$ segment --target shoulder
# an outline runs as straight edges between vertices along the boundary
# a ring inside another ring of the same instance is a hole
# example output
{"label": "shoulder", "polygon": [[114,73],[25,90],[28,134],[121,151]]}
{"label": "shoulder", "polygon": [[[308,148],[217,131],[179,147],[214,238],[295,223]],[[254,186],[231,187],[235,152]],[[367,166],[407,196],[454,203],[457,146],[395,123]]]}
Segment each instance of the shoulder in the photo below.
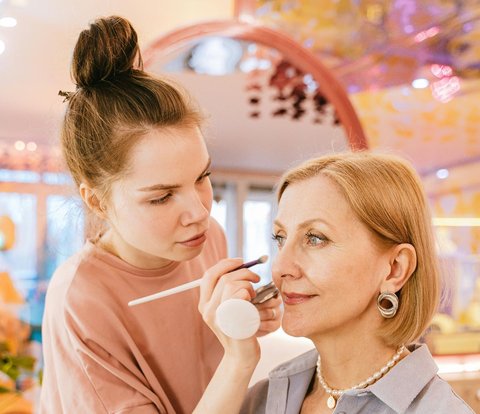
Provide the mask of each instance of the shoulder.
{"label": "shoulder", "polygon": [[250,388],[249,389],[245,400],[241,407],[240,414],[260,414],[265,413],[268,393],[269,383],[269,379],[265,379],[260,381]]}
{"label": "shoulder", "polygon": [[249,389],[247,396],[242,407],[241,414],[262,414],[267,412],[267,406],[270,413],[273,407],[278,407],[287,404],[292,406],[300,406],[308,389],[313,374],[316,367],[316,363],[318,356],[316,349],[312,349],[278,366],[269,373],[269,378],[262,380]]}
{"label": "shoulder", "polygon": [[49,321],[50,329],[56,326],[69,330],[73,329],[77,330],[82,326],[84,330],[87,325],[94,326],[98,324],[99,319],[109,319],[113,313],[114,306],[110,289],[101,285],[100,272],[105,272],[95,259],[91,246],[87,243],[82,249],[59,266],[52,277],[47,290],[45,313],[45,319]]}
{"label": "shoulder", "polygon": [[209,222],[209,230],[210,236],[217,239],[226,240],[224,231],[220,224],[212,217],[210,217]]}
{"label": "shoulder", "polygon": [[452,413],[459,414],[474,414],[474,411],[457,395],[448,382],[436,375],[418,396],[412,404],[419,412],[434,412],[440,414],[448,414]]}
{"label": "shoulder", "polygon": [[210,217],[209,227],[208,232],[207,242],[202,253],[206,256],[211,256],[215,264],[219,260],[227,257],[227,243],[225,233],[223,229],[217,221],[212,217]]}
{"label": "shoulder", "polygon": [[80,251],[67,259],[61,264],[58,267],[53,274],[48,284],[48,287],[46,295],[46,313],[51,312],[57,313],[64,308],[66,299],[78,274],[85,256],[86,246],[84,246]]}

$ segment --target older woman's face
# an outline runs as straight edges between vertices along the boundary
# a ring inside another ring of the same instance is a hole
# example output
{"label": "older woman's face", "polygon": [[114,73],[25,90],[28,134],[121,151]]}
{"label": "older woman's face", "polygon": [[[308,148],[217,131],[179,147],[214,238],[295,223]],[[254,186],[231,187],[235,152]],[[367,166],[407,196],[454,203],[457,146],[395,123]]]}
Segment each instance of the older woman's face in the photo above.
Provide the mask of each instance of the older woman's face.
{"label": "older woman's face", "polygon": [[369,229],[359,220],[336,184],[328,177],[320,175],[315,177],[289,185],[282,196],[274,226],[274,236],[278,243],[279,251],[272,267],[274,282],[281,291],[285,306],[283,321],[283,327],[286,332],[295,336],[304,336],[314,339],[320,335],[337,335],[343,331],[348,332],[365,329],[375,330],[381,321],[376,306],[376,300],[380,290],[381,281],[388,275],[390,270],[386,251],[380,249]]}

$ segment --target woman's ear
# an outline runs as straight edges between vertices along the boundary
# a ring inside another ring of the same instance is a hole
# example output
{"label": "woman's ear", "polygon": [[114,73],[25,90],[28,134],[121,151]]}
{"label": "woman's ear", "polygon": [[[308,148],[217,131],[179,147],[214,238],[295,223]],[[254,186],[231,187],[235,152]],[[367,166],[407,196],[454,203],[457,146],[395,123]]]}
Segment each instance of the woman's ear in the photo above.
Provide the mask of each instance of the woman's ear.
{"label": "woman's ear", "polygon": [[390,274],[383,280],[381,287],[381,292],[390,292],[394,293],[400,290],[416,269],[417,261],[416,250],[410,243],[403,243],[398,245],[397,245],[391,250],[390,257]]}
{"label": "woman's ear", "polygon": [[81,183],[79,187],[80,196],[83,200],[89,209],[96,214],[99,218],[105,219],[106,217],[104,208],[101,204],[94,190],[85,183]]}

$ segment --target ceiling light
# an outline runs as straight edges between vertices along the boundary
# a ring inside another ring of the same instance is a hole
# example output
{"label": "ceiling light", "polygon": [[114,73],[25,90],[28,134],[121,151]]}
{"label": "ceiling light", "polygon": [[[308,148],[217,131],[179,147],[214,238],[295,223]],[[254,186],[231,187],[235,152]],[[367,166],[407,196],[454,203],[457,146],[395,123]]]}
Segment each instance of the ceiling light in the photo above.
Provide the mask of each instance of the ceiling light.
{"label": "ceiling light", "polygon": [[203,40],[193,47],[191,51],[191,55],[187,61],[187,65],[196,72],[201,74],[216,75],[224,75],[234,72],[237,65],[243,54],[243,49],[241,44],[237,41],[233,39],[225,37],[210,37]]}
{"label": "ceiling light", "polygon": [[37,144],[34,142],[29,142],[28,144],[27,142],[26,148],[27,150],[32,152],[37,150]]}
{"label": "ceiling light", "polygon": [[20,140],[18,141],[16,141],[14,145],[15,149],[19,151],[23,151],[24,150],[26,146],[24,142]]}
{"label": "ceiling light", "polygon": [[423,78],[419,78],[412,81],[412,87],[416,89],[421,89],[425,88],[429,86],[429,82],[427,79]]}
{"label": "ceiling light", "polygon": [[0,26],[8,28],[14,27],[17,25],[17,21],[15,18],[11,17],[3,17],[1,18],[0,19]]}
{"label": "ceiling light", "polygon": [[436,172],[436,176],[440,179],[445,179],[449,176],[449,172],[448,169],[440,169]]}

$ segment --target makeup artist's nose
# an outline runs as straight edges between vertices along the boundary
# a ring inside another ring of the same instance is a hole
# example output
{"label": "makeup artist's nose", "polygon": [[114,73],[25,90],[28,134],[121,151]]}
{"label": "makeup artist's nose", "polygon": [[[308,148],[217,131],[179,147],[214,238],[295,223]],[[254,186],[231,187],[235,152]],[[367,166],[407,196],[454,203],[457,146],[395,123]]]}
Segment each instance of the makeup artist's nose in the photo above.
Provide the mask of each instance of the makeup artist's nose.
{"label": "makeup artist's nose", "polygon": [[208,199],[204,193],[197,191],[192,191],[184,200],[184,210],[180,217],[181,223],[184,227],[185,226],[196,223],[205,222],[208,218],[210,214]]}
{"label": "makeup artist's nose", "polygon": [[298,264],[298,253],[293,245],[289,245],[287,241],[278,252],[272,264],[272,277],[276,285],[279,286],[280,284],[280,279],[286,277],[297,278],[301,277],[301,270]]}

